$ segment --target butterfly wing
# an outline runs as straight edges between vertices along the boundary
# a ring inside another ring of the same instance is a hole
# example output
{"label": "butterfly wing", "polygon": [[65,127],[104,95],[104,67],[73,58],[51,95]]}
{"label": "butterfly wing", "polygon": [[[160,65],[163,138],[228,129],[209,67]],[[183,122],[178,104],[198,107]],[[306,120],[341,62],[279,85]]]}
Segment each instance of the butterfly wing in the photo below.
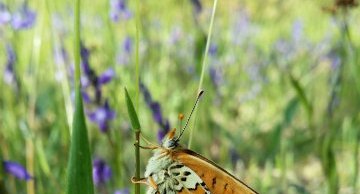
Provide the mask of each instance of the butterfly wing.
{"label": "butterfly wing", "polygon": [[198,194],[196,193],[205,194],[210,194],[210,192],[207,187],[203,180],[199,177],[197,173],[190,168],[178,162],[176,162],[169,166],[168,171],[169,176],[172,180],[173,185],[175,185],[175,189],[176,191],[177,189],[178,193],[188,194]]}
{"label": "butterfly wing", "polygon": [[204,182],[212,194],[258,194],[254,190],[217,165],[213,162],[198,154],[190,150],[186,149],[182,149],[176,150],[172,153],[173,160],[177,161],[183,164],[193,170]]}

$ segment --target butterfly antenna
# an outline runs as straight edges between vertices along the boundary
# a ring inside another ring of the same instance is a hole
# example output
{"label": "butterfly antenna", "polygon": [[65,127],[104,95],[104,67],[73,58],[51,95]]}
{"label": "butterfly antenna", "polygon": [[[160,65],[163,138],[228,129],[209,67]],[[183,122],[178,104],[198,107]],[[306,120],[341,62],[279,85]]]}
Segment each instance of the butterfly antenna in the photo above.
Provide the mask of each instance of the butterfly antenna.
{"label": "butterfly antenna", "polygon": [[197,97],[194,105],[188,118],[184,127],[180,133],[180,134],[176,140],[177,142],[183,134],[186,128],[187,127],[191,117],[201,97],[204,92],[205,91],[201,90],[198,95]]}

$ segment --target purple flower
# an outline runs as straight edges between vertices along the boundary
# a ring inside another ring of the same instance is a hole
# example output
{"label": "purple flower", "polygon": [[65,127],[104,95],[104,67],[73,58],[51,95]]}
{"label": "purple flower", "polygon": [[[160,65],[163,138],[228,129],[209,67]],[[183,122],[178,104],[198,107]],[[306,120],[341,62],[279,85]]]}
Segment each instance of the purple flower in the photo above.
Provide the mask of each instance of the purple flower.
{"label": "purple flower", "polygon": [[123,65],[127,65],[130,61],[131,56],[132,52],[132,40],[129,36],[125,38],[122,44],[122,46],[118,55],[117,59],[117,63]]}
{"label": "purple flower", "polygon": [[130,192],[128,188],[124,189],[117,190],[113,193],[115,194],[130,194]]}
{"label": "purple flower", "polygon": [[110,17],[114,22],[118,22],[120,19],[125,20],[127,20],[131,18],[132,14],[130,10],[127,7],[125,0],[110,0]]}
{"label": "purple flower", "polygon": [[216,44],[211,44],[208,53],[209,51],[210,56],[215,56],[218,52],[218,48]]}
{"label": "purple flower", "polygon": [[140,90],[142,93],[145,99],[145,101],[147,105],[150,109],[152,113],[153,117],[153,118],[155,121],[160,127],[160,129],[158,131],[158,139],[160,142],[165,135],[166,135],[170,128],[170,125],[168,120],[163,118],[160,104],[156,101],[153,101],[150,93],[147,87],[142,83],[140,83]]}
{"label": "purple flower", "polygon": [[82,63],[82,67],[85,74],[86,75],[89,77],[92,77],[94,73],[94,72],[90,67],[89,59],[90,55],[90,53],[89,49],[86,48],[83,44],[84,43],[81,43],[80,48],[80,52]]}
{"label": "purple flower", "polygon": [[104,184],[108,181],[109,181],[112,175],[112,173],[111,169],[106,163],[103,159],[97,158],[93,161],[93,180],[96,186],[98,186],[102,184]]}
{"label": "purple flower", "polygon": [[32,179],[32,177],[26,170],[22,165],[16,162],[10,161],[3,161],[3,167],[6,172],[12,175],[21,180],[23,180],[27,181],[31,179]]}
{"label": "purple flower", "polygon": [[202,11],[202,5],[200,1],[201,0],[191,0],[191,2],[193,6],[194,11],[197,15],[198,14]]}
{"label": "purple flower", "polygon": [[14,84],[16,82],[16,78],[14,70],[14,65],[16,60],[16,56],[14,51],[11,45],[6,45],[7,56],[7,60],[5,69],[4,74],[4,81],[8,84]]}
{"label": "purple flower", "polygon": [[12,26],[15,30],[26,29],[31,28],[34,24],[36,20],[36,13],[28,8],[28,7],[26,3],[15,13],[14,12],[11,22]]}
{"label": "purple flower", "polygon": [[98,125],[102,133],[103,132],[107,132],[108,128],[108,123],[109,121],[114,119],[116,114],[115,113],[113,110],[111,110],[109,105],[107,101],[105,101],[104,105],[98,108],[97,109],[97,110],[93,112],[88,114],[88,116],[90,120]]}
{"label": "purple flower", "polygon": [[221,68],[216,68],[218,67],[211,66],[209,70],[210,77],[212,82],[216,89],[217,88],[224,82],[223,75],[223,71],[222,73]]}
{"label": "purple flower", "polygon": [[162,117],[161,108],[159,103],[157,102],[152,102],[150,106],[150,108],[153,114],[153,119],[158,123],[162,123],[163,118]]}
{"label": "purple flower", "polygon": [[[115,71],[111,68],[103,72],[99,77],[96,73],[90,66],[90,62],[89,60],[90,56],[90,52],[81,42],[81,48],[80,53],[82,61],[82,65],[83,73],[81,80],[83,90],[88,87],[92,86],[94,90],[94,102],[99,105],[102,101],[102,90],[101,86],[111,81],[115,75]],[[88,99],[87,101],[84,102],[88,102]]]}
{"label": "purple flower", "polygon": [[140,90],[142,93],[144,97],[145,101],[148,106],[151,106],[152,98],[150,93],[147,87],[142,83],[140,83]]}
{"label": "purple flower", "polygon": [[0,26],[7,24],[11,19],[11,15],[9,11],[7,10],[6,6],[2,3],[0,3]]}
{"label": "purple flower", "polygon": [[98,79],[98,83],[101,84],[105,84],[111,81],[112,79],[115,75],[115,74],[114,70],[110,68],[111,69],[109,69],[102,73]]}
{"label": "purple flower", "polygon": [[130,53],[132,52],[132,39],[128,36],[127,36],[124,41],[123,46],[124,51],[129,54]]}
{"label": "purple flower", "polygon": [[292,28],[292,39],[295,44],[300,44],[303,36],[303,23],[299,20],[295,20],[297,21],[294,21]]}
{"label": "purple flower", "polygon": [[161,127],[158,131],[157,136],[159,142],[162,141],[162,140],[169,131],[170,127],[169,121],[167,119],[164,124],[163,122],[161,125]]}

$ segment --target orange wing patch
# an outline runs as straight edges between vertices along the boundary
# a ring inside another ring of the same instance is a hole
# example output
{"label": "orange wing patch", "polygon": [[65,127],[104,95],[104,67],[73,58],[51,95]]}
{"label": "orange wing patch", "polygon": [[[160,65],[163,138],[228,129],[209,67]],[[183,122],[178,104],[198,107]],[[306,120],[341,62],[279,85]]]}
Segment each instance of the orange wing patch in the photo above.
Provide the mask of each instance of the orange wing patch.
{"label": "orange wing patch", "polygon": [[[254,190],[217,165],[213,162],[198,154],[190,150],[184,149],[176,150],[171,153],[173,159],[183,164],[191,169],[197,173],[199,177],[203,180],[208,188],[212,194],[258,194]],[[200,193],[204,193],[204,189],[203,191],[199,191]],[[197,189],[200,187],[202,186],[198,186]]]}

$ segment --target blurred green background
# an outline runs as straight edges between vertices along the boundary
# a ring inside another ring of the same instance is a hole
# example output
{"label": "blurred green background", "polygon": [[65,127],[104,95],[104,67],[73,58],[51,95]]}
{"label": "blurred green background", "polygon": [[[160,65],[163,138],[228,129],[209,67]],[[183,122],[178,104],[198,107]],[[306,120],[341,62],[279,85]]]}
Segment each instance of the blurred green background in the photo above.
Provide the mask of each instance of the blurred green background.
{"label": "blurred green background", "polygon": [[[182,145],[190,145],[191,149],[214,161],[251,186],[260,193],[329,193],[356,194],[360,189],[359,173],[360,109],[360,49],[360,11],[355,0],[294,0],[290,1],[280,0],[257,1],[247,0],[224,0],[218,2],[202,88],[206,92],[199,104],[195,118],[181,140]],[[82,89],[92,157],[94,162],[93,169],[97,194],[132,193],[133,186],[130,181],[135,172],[134,140],[124,98],[123,88],[128,87],[137,108],[144,136],[153,142],[160,143],[160,138],[169,128],[178,127],[178,113],[184,113],[188,117],[197,93],[213,3],[209,0],[180,0],[140,1],[140,13],[135,12],[135,1],[116,0],[84,1],[81,6],[82,78]],[[65,193],[66,171],[70,140],[70,129],[74,107],[73,66],[73,1],[37,1],[1,0],[0,5],[0,36],[1,40],[0,59],[0,150],[0,193]],[[136,14],[140,16],[140,87],[136,83],[135,53]],[[16,177],[6,169],[5,160],[24,165],[31,178]],[[142,174],[151,152],[141,151]],[[140,88],[139,97],[134,94]]]}

